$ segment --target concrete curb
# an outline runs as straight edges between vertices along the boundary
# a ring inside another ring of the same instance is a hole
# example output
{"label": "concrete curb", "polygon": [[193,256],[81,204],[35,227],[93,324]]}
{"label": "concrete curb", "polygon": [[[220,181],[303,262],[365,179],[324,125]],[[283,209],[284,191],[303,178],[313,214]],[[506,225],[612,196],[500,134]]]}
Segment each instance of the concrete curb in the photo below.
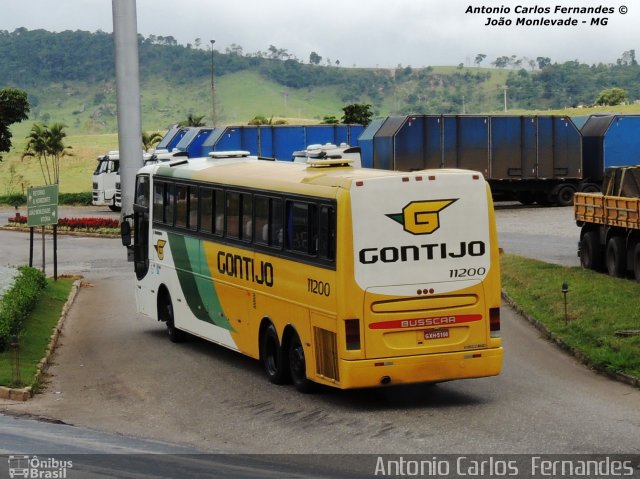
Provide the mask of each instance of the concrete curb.
{"label": "concrete curb", "polygon": [[626,374],[613,371],[601,365],[596,364],[589,358],[585,354],[566,343],[563,339],[551,331],[541,322],[525,313],[503,289],[502,292],[502,297],[504,301],[538,330],[548,339],[566,352],[574,357],[583,364],[595,371],[610,378],[624,383],[640,389],[640,379]]}
{"label": "concrete curb", "polygon": [[[81,279],[77,279],[73,284],[67,300],[63,306],[60,317],[51,336],[47,349],[43,358],[38,365],[34,380],[34,384],[39,383],[43,374],[48,368],[54,351],[58,343],[61,332],[68,313],[76,298],[81,286]],[[0,399],[5,399],[21,401],[26,401],[34,395],[34,389],[32,385],[24,388],[11,388],[0,385]]]}

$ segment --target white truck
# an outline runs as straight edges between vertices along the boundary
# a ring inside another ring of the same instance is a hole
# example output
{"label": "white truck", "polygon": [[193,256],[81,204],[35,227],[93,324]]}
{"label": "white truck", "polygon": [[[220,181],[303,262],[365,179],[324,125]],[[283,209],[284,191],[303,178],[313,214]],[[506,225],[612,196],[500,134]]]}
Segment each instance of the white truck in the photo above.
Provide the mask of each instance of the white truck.
{"label": "white truck", "polygon": [[[107,206],[113,211],[121,211],[121,205],[120,181],[119,168],[120,159],[118,150],[112,150],[101,156],[97,157],[98,164],[92,176],[92,204],[95,206]],[[144,164],[154,156],[150,153],[143,153]]]}

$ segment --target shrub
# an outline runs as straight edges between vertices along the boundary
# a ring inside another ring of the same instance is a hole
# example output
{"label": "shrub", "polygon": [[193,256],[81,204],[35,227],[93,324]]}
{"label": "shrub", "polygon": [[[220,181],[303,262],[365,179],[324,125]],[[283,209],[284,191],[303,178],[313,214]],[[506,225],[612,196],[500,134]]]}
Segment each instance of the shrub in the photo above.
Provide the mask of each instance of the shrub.
{"label": "shrub", "polygon": [[59,193],[59,205],[73,205],[90,206],[92,201],[92,192],[83,192],[79,193]]}
{"label": "shrub", "polygon": [[0,196],[0,204],[7,204],[11,206],[18,207],[26,204],[26,196],[22,194],[18,193],[15,193],[4,196]]}
{"label": "shrub", "polygon": [[46,285],[46,279],[44,273],[34,268],[23,266],[19,268],[19,273],[13,285],[0,300],[0,351],[5,350],[10,344],[12,336],[19,335],[22,331],[25,320],[36,305],[42,291]]}

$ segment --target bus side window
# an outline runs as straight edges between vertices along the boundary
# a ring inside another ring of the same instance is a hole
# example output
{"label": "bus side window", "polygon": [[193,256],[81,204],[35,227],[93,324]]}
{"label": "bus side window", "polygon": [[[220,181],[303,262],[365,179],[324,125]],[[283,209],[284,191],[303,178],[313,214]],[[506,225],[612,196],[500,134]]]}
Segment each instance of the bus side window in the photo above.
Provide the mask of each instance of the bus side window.
{"label": "bus side window", "polygon": [[281,249],[283,245],[283,233],[284,223],[283,219],[284,213],[283,201],[279,199],[273,199],[271,207],[270,232],[270,245]]}
{"label": "bus side window", "polygon": [[198,187],[194,186],[189,186],[189,198],[188,207],[189,213],[188,224],[188,228],[192,230],[196,230],[198,226]]}
{"label": "bus side window", "polygon": [[317,252],[317,227],[316,206],[311,204],[299,202],[289,201],[287,204],[287,224],[286,249],[296,252],[315,256]]}
{"label": "bus side window", "polygon": [[213,233],[213,190],[209,188],[205,188],[201,187],[199,190],[200,194],[199,210],[200,214],[200,231],[206,233]]}
{"label": "bus side window", "polygon": [[164,222],[164,193],[165,183],[156,181],[154,182],[153,213],[153,221],[158,222]]}
{"label": "bus side window", "polygon": [[175,185],[171,183],[166,183],[164,191],[164,200],[163,204],[164,208],[164,213],[163,220],[165,224],[172,226],[174,219],[174,196],[175,198],[174,189]]}
{"label": "bus side window", "polygon": [[268,197],[255,195],[254,199],[255,203],[255,242],[259,244],[268,245],[269,243],[269,215],[271,199]]}
{"label": "bus side window", "polygon": [[240,221],[239,223],[240,215],[240,193],[229,191],[226,194],[226,237],[238,239],[240,238]]}
{"label": "bus side window", "polygon": [[213,208],[213,217],[215,218],[215,222],[212,226],[214,226],[213,233],[218,236],[222,236],[224,229],[224,216],[225,210],[224,195],[224,191],[220,189],[215,189],[213,199],[214,203]]}
{"label": "bus side window", "polygon": [[187,227],[188,217],[188,197],[189,199],[188,190],[188,186],[184,185],[175,185],[175,226],[185,228]]}
{"label": "bus side window", "polygon": [[248,242],[252,240],[253,233],[252,202],[252,194],[240,194],[242,206],[242,218],[241,223],[243,227],[241,231],[242,236],[241,239]]}

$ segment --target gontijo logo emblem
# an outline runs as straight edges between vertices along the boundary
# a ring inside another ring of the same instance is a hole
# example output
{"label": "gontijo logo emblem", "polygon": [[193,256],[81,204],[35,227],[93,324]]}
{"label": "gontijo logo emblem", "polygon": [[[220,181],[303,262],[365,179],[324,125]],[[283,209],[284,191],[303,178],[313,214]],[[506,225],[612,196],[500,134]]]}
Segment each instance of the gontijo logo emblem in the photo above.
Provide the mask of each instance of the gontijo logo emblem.
{"label": "gontijo logo emblem", "polygon": [[164,246],[166,245],[166,241],[161,239],[159,239],[154,247],[157,253],[159,259],[162,260],[164,259]]}
{"label": "gontijo logo emblem", "polygon": [[403,208],[402,213],[390,214],[385,215],[393,220],[403,225],[404,230],[415,235],[423,235],[430,234],[437,230],[440,226],[439,213],[441,211],[456,201],[458,199],[447,199],[445,200],[427,200],[410,202]]}

